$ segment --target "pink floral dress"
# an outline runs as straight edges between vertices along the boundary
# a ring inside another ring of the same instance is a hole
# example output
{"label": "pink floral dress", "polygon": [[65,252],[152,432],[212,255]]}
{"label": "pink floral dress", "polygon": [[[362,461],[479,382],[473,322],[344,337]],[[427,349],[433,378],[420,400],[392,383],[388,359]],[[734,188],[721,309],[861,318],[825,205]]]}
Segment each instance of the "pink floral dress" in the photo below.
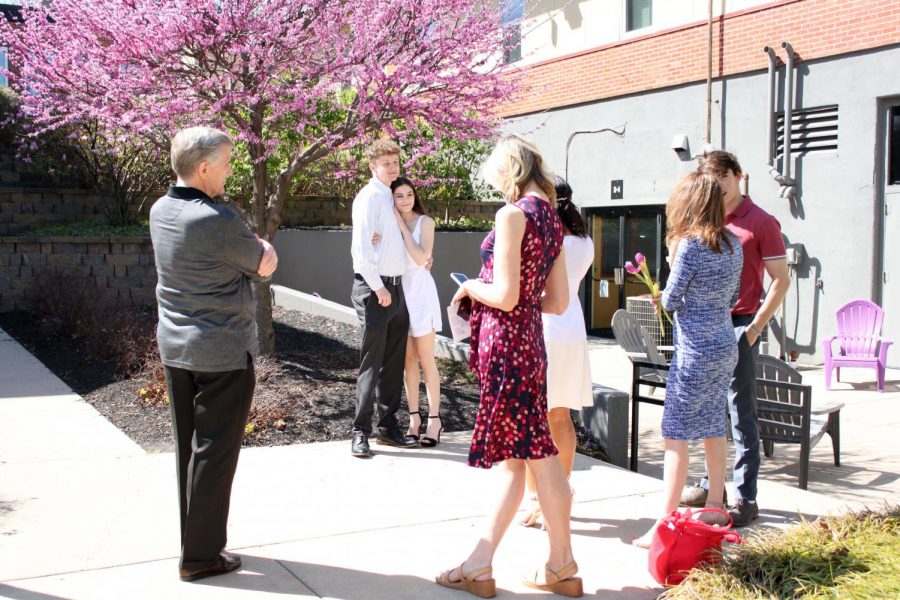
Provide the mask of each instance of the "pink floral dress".
{"label": "pink floral dress", "polygon": [[[558,453],[551,439],[547,417],[546,375],[547,367],[541,316],[541,298],[549,273],[562,248],[564,232],[563,225],[551,204],[533,196],[525,196],[513,204],[523,211],[526,217],[526,227],[521,246],[521,274],[519,303],[510,313],[475,302],[470,320],[472,328],[470,367],[478,374],[480,385],[480,406],[475,425],[468,460],[469,466],[490,468],[494,462],[509,459],[539,459]],[[481,246],[483,267],[479,276],[482,281],[493,282],[493,256],[495,232],[491,231]]]}

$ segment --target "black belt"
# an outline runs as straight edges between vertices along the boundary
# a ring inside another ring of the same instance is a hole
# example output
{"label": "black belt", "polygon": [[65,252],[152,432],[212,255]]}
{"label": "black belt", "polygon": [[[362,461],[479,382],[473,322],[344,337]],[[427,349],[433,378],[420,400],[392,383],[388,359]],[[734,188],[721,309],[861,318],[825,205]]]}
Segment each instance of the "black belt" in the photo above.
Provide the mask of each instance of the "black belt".
{"label": "black belt", "polygon": [[392,285],[396,286],[401,284],[401,276],[381,276],[382,281],[386,284]]}
{"label": "black belt", "polygon": [[749,324],[755,317],[755,313],[749,314],[731,314],[732,324],[736,326],[745,326]]}

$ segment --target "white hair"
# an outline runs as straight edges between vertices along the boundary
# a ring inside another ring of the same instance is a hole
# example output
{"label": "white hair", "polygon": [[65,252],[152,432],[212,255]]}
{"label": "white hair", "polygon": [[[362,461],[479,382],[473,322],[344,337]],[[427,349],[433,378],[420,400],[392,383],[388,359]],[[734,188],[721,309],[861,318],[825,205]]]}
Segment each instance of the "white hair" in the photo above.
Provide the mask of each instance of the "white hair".
{"label": "white hair", "polygon": [[201,162],[215,160],[224,145],[233,146],[233,140],[225,133],[214,128],[198,126],[184,129],[178,132],[173,139],[171,145],[171,165],[176,175],[183,178],[189,177],[195,173]]}

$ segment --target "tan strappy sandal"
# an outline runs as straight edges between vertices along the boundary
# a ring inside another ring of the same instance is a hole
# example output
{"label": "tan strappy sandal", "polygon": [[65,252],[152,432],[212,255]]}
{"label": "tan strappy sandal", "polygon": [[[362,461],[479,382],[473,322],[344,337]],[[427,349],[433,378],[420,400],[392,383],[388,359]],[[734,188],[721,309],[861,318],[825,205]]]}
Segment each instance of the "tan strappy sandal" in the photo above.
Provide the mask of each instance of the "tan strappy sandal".
{"label": "tan strappy sandal", "polygon": [[517,523],[525,527],[532,527],[538,525],[542,517],[542,513],[538,498],[536,493],[531,493],[529,497],[528,507],[525,516]]}
{"label": "tan strappy sandal", "polygon": [[[435,580],[441,586],[453,589],[463,590],[481,598],[493,598],[496,594],[496,583],[494,578],[478,581],[477,578],[492,571],[492,567],[489,566],[478,569],[467,575],[463,571],[463,563],[456,568],[445,571],[438,576]],[[456,581],[451,581],[450,576],[454,571],[458,571],[460,580]]]}
{"label": "tan strappy sandal", "polygon": [[574,576],[578,569],[577,563],[574,560],[556,571],[545,565],[545,577],[546,583],[542,584],[538,583],[538,572],[535,572],[534,576],[530,578],[524,578],[523,583],[529,587],[536,589],[553,592],[553,593],[569,597],[581,597],[583,594],[583,584],[581,578]]}

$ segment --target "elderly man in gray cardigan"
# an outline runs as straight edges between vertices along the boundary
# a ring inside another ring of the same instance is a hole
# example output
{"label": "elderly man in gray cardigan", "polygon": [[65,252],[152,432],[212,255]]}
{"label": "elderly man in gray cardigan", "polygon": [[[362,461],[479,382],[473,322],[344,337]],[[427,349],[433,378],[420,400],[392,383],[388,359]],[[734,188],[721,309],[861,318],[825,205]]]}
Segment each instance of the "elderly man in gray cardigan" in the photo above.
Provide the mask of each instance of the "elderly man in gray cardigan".
{"label": "elderly man in gray cardigan", "polygon": [[180,578],[186,582],[239,569],[240,558],[224,552],[231,488],[255,385],[253,355],[256,351],[255,304],[249,282],[271,276],[277,265],[277,256],[271,244],[253,234],[234,210],[213,200],[224,193],[224,182],[231,173],[230,160],[233,143],[227,134],[209,127],[194,127],[179,131],[171,143],[171,163],[178,180],[150,210],[150,228],[158,274],[157,297],[159,309],[158,341],[165,372],[176,444],[181,530]]}

